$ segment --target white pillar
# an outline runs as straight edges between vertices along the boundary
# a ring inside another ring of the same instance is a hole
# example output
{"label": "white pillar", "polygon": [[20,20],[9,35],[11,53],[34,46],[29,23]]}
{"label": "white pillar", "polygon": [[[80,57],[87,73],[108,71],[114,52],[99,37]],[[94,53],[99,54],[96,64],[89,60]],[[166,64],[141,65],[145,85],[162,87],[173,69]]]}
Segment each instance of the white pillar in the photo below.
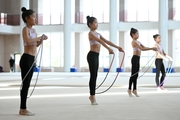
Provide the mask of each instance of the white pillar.
{"label": "white pillar", "polygon": [[22,19],[22,13],[21,9],[22,7],[26,7],[26,9],[29,9],[29,0],[20,0],[20,42],[19,40],[20,45],[20,49],[19,53],[22,55],[24,51],[23,48],[23,41],[22,34],[22,30],[25,25],[25,24]]}
{"label": "white pillar", "polygon": [[71,63],[71,0],[64,0],[64,70],[65,72],[69,72],[70,71]]}
{"label": "white pillar", "polygon": [[[127,42],[125,42],[128,38],[128,33],[125,31],[120,31],[119,34],[119,46],[122,47],[122,48],[125,52],[125,56],[124,61],[122,67],[124,70],[125,72],[126,70],[126,64],[129,64],[125,61],[128,59],[126,51],[128,50],[128,46],[130,45],[127,45]],[[119,52],[119,59],[121,63],[123,57],[123,53],[121,52]]]}
{"label": "white pillar", "polygon": [[[110,0],[110,18],[109,29],[110,37],[110,41],[117,45],[117,0]],[[117,62],[118,58],[116,57],[115,56],[114,62],[112,66],[111,71],[115,72],[117,67],[120,65],[117,65]],[[118,55],[117,49],[112,48],[114,49],[113,50],[116,56]],[[110,63],[112,59],[112,55],[110,55]]]}
{"label": "white pillar", "polygon": [[165,50],[165,53],[169,53],[167,54],[173,58],[174,56],[173,57],[173,52],[174,48],[173,50],[174,37],[175,39],[174,34],[174,30],[168,30],[168,48],[169,48],[167,52]]}
{"label": "white pillar", "polygon": [[83,67],[83,62],[85,57],[82,56],[84,55],[83,51],[84,53],[83,48],[83,42],[82,33],[75,33],[75,67],[77,67],[79,73],[81,70],[82,65]]}
{"label": "white pillar", "polygon": [[168,54],[168,0],[159,0],[159,33],[161,36],[162,41],[161,44],[165,52]]}
{"label": "white pillar", "polygon": [[[79,73],[81,70],[81,69],[83,62],[84,58],[83,57],[84,53],[83,55],[83,42],[82,33],[75,33],[75,67],[77,67]],[[75,11],[76,19],[76,23],[81,23],[83,21],[83,17],[81,13],[83,12],[83,6],[84,8],[83,4],[83,0],[75,0]]]}
{"label": "white pillar", "polygon": [[[175,54],[173,53],[174,47],[174,43],[175,39],[173,38],[175,38],[174,34],[174,30],[168,30],[168,49],[169,47],[168,51],[168,55],[172,57],[173,58],[175,58]],[[173,20],[175,11],[174,9],[175,7],[175,2],[176,4],[175,0],[168,0],[168,7],[170,15],[169,13],[169,19],[172,20]]]}

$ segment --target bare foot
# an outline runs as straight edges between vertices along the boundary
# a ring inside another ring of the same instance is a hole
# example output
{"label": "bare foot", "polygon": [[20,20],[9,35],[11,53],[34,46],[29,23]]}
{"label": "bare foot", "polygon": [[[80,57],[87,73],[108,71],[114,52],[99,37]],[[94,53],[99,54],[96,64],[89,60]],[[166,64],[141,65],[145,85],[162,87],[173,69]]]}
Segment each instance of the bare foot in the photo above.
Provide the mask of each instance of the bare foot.
{"label": "bare foot", "polygon": [[91,105],[98,105],[96,102],[95,95],[91,95],[89,98],[90,102],[91,100]]}
{"label": "bare foot", "polygon": [[34,116],[35,114],[36,113],[32,113],[25,109],[20,109],[19,114],[19,115],[30,116]]}
{"label": "bare foot", "polygon": [[159,87],[162,89],[160,90],[164,90],[167,91],[163,86]]}
{"label": "bare foot", "polygon": [[137,97],[141,97],[137,94],[137,90],[133,90],[132,93]]}
{"label": "bare foot", "polygon": [[131,90],[127,89],[129,90],[127,90],[129,97],[133,97],[132,92],[131,94]]}

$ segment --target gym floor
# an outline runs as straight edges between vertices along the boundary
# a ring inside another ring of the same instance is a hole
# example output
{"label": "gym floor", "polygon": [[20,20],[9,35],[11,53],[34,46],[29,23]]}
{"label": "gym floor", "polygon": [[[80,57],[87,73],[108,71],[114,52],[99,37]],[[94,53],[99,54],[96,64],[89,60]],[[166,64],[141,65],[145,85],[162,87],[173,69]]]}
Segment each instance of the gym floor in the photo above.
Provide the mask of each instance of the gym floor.
{"label": "gym floor", "polygon": [[[97,94],[96,97],[98,105],[94,106],[90,105],[89,96],[89,90],[88,85],[89,77],[89,73],[49,73],[41,72],[39,77],[35,90],[32,95],[28,100],[27,106],[29,111],[34,112],[36,116],[22,116],[18,115],[19,107],[19,93],[21,82],[20,73],[0,73],[0,120],[65,120],[180,120],[179,109],[180,111],[180,79],[180,73],[171,73],[166,79],[164,86],[168,91],[157,91],[157,88],[155,86],[155,73],[147,73],[138,80],[138,92],[141,97],[129,97],[127,93],[127,87],[130,73],[120,73],[114,85],[110,90],[103,94]],[[98,89],[97,92],[100,92],[107,89],[114,79],[117,73],[110,73],[107,78],[103,86]],[[99,85],[103,80],[106,74],[107,73],[98,73],[98,78],[97,85]],[[34,74],[29,92],[29,95],[33,89],[36,78],[37,73]]]}

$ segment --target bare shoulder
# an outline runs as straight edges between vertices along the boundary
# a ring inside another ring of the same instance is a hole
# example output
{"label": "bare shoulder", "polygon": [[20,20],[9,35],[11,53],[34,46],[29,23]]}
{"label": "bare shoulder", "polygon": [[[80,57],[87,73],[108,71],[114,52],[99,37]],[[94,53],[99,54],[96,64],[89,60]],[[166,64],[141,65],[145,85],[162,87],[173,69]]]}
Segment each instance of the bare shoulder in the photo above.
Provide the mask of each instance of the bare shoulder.
{"label": "bare shoulder", "polygon": [[95,36],[94,32],[92,31],[90,31],[88,35],[91,36]]}
{"label": "bare shoulder", "polygon": [[154,47],[159,48],[158,44],[155,44]]}
{"label": "bare shoulder", "polygon": [[25,27],[22,29],[22,33],[28,33],[28,29],[29,28]]}
{"label": "bare shoulder", "polygon": [[24,26],[23,31],[27,31],[28,29],[29,28],[25,27]]}
{"label": "bare shoulder", "polygon": [[132,40],[131,44],[133,45],[137,42],[135,40]]}
{"label": "bare shoulder", "polygon": [[93,31],[89,31],[89,35],[94,35]]}
{"label": "bare shoulder", "polygon": [[89,31],[88,34],[89,36],[91,33],[91,31]]}

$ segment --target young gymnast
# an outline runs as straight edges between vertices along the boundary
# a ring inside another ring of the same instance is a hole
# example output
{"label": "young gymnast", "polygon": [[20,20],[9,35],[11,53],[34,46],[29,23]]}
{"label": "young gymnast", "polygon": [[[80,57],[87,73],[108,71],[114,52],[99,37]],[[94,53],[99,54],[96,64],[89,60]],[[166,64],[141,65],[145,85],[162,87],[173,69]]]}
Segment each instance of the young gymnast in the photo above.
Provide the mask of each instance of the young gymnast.
{"label": "young gymnast", "polygon": [[89,86],[90,92],[90,96],[89,98],[91,102],[91,105],[97,105],[95,97],[96,82],[98,69],[99,65],[99,54],[101,45],[103,45],[109,52],[109,54],[114,54],[113,50],[106,45],[107,44],[118,49],[120,52],[124,52],[121,47],[120,47],[105,39],[102,35],[97,32],[96,31],[98,27],[98,23],[96,18],[94,17],[87,16],[87,25],[90,29],[90,31],[88,35],[90,46],[90,50],[88,54],[87,55],[87,60],[89,65],[90,75]]}
{"label": "young gymnast", "polygon": [[[165,72],[165,68],[163,63],[163,59],[167,61],[167,62],[171,62],[172,60],[172,58],[165,53],[161,45],[160,44],[161,41],[160,36],[159,34],[155,34],[154,36],[153,34],[153,37],[156,43],[155,42],[155,47],[156,47],[158,51],[156,51],[157,55],[156,56],[155,64],[156,68],[156,76],[155,80],[157,87],[158,92],[160,90],[165,90],[165,88],[163,86],[163,82],[165,78],[166,74]],[[160,81],[159,80],[160,73],[161,71],[162,75]]]}
{"label": "young gymnast", "polygon": [[[137,39],[139,38],[139,34],[137,29],[131,28],[130,32],[130,36],[131,36],[133,40],[131,44],[132,44],[133,51],[133,55],[131,61],[132,67],[131,72],[131,76],[129,80],[129,84],[128,91],[127,91],[130,97],[134,96],[131,94],[133,93],[136,97],[140,97],[139,96],[137,92],[137,81],[140,64],[139,61],[140,61],[141,51],[153,50],[155,51],[158,49],[155,47],[150,48],[146,47],[140,43]],[[133,83],[133,91],[131,91],[131,87]]]}
{"label": "young gymnast", "polygon": [[22,56],[21,55],[20,64],[21,72],[22,84],[22,88],[20,92],[20,98],[21,96],[20,102],[20,106],[19,115],[23,115],[30,116],[36,115],[35,114],[28,111],[26,105],[27,100],[27,96],[29,88],[33,73],[33,67],[31,67],[33,64],[35,59],[36,51],[37,47],[42,43],[42,40],[46,40],[47,38],[48,37],[44,35],[44,37],[40,36],[41,37],[37,37],[37,33],[36,33],[35,29],[31,28],[35,25],[36,17],[35,12],[32,10],[28,10],[24,7],[21,8],[22,14],[22,18],[24,22],[27,25],[23,28],[22,33],[24,45],[24,52]]}

